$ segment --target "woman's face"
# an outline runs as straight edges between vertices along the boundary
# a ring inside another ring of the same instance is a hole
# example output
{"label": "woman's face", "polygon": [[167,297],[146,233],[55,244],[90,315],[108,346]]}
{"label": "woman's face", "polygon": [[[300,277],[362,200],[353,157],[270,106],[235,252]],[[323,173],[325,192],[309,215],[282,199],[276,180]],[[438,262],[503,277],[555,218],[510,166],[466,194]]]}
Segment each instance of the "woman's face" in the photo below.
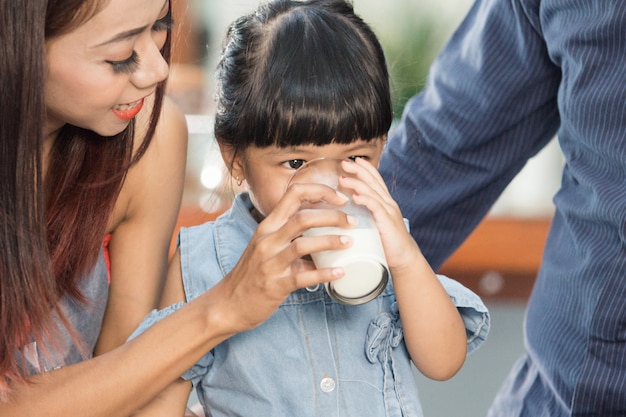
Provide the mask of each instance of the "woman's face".
{"label": "woman's face", "polygon": [[171,17],[168,13],[170,0],[110,0],[106,6],[92,18],[67,34],[48,40],[47,45],[47,77],[45,83],[45,96],[47,111],[46,133],[50,135],[68,123],[83,128],[92,130],[103,136],[112,136],[122,131],[141,109],[146,98],[154,93],[158,83],[167,77],[169,68],[160,51],[166,41],[167,30],[171,24]]}

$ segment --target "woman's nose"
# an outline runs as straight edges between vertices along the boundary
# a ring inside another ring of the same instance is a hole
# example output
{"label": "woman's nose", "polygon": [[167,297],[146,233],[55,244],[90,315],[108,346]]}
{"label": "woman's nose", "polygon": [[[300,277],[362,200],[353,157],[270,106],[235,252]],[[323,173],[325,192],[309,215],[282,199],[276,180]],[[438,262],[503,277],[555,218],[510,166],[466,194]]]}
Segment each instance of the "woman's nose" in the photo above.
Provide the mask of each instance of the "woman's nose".
{"label": "woman's nose", "polygon": [[162,55],[156,44],[151,42],[142,52],[138,51],[140,62],[139,68],[132,73],[132,82],[137,88],[144,89],[149,88],[166,79],[169,73],[169,66]]}

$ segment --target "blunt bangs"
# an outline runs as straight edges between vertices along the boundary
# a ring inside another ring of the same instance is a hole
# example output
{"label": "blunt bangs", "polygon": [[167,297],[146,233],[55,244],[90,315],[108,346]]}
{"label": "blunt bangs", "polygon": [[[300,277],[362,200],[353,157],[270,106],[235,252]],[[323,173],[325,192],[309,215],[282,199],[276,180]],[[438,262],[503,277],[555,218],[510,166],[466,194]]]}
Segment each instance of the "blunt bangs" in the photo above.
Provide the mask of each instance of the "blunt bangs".
{"label": "blunt bangs", "polygon": [[275,146],[286,147],[305,144],[322,145],[333,143],[350,143],[359,139],[367,141],[387,134],[393,117],[387,68],[383,52],[375,36],[361,20],[350,19],[325,10],[309,8],[304,4],[281,15],[261,30],[253,49],[247,49],[254,57],[249,57],[246,70],[240,72],[248,77],[246,88],[240,89],[237,99],[218,101],[218,113],[216,123],[216,135],[227,142],[234,142],[243,147],[253,145],[259,147]]}

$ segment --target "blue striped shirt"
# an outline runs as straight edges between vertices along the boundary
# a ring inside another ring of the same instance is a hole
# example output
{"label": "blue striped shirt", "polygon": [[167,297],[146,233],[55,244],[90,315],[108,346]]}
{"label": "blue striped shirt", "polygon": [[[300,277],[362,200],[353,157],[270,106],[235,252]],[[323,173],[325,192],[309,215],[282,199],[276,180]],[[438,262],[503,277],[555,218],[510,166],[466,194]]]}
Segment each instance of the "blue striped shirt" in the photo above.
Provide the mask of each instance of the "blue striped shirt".
{"label": "blue striped shirt", "polygon": [[556,210],[538,277],[529,302],[525,324],[526,357],[521,360],[499,392],[491,411],[492,416],[625,416],[626,408],[626,140],[626,0],[477,0],[432,67],[425,90],[408,102],[401,121],[391,135],[381,162],[381,172],[412,226],[413,235],[435,268],[439,267],[484,216],[498,196],[529,159],[557,133],[566,160],[560,189],[553,198]]}

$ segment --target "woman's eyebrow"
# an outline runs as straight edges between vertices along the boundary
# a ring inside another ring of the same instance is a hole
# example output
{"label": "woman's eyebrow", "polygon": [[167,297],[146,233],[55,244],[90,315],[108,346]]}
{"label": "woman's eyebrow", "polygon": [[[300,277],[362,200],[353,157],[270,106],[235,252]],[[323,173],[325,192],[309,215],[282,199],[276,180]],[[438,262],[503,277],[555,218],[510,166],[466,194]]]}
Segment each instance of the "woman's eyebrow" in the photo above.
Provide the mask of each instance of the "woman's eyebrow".
{"label": "woman's eyebrow", "polygon": [[[95,46],[95,47],[99,47],[110,44],[126,40],[135,36],[136,36],[144,31],[148,28],[148,25],[141,27],[122,32],[118,33],[111,38]],[[162,11],[166,9],[169,2],[169,0],[165,0]]]}
{"label": "woman's eyebrow", "polygon": [[95,47],[99,47],[122,41],[136,36],[146,30],[147,26],[137,28],[122,32],[117,34],[111,38],[95,46]]}

